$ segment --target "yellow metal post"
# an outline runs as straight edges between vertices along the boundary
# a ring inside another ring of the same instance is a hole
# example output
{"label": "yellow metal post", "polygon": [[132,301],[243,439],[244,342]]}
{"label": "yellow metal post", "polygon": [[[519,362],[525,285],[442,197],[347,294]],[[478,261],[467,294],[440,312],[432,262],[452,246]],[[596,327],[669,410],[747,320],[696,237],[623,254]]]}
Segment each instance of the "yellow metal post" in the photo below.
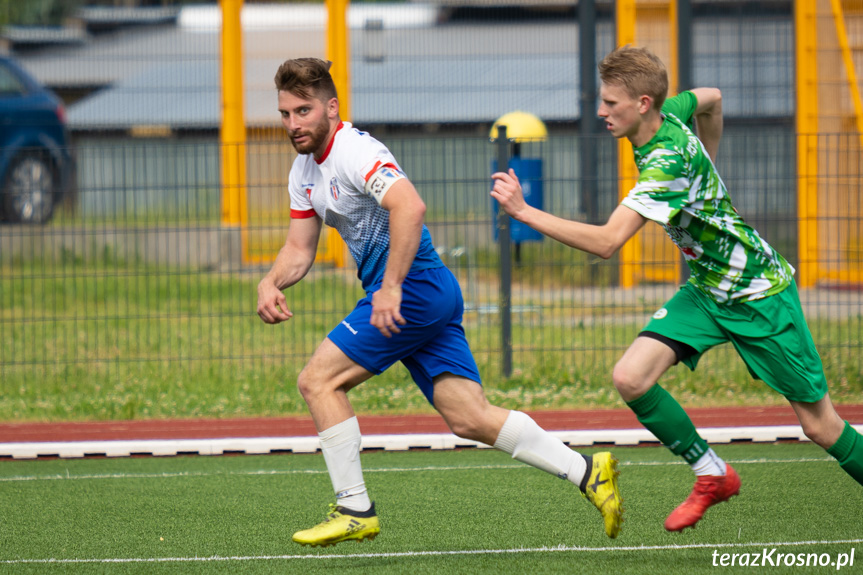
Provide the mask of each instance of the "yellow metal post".
{"label": "yellow metal post", "polygon": [[616,26],[616,44],[618,47],[630,44],[634,44],[635,40],[636,0],[618,0],[616,3],[615,22]]}
{"label": "yellow metal post", "polygon": [[[632,238],[621,248],[619,253],[620,267],[620,287],[631,288],[636,284],[636,273],[641,257],[642,247],[640,233]],[[621,200],[626,196],[637,180],[638,173],[634,162],[632,146],[626,138],[619,138],[618,143],[618,170],[619,196]],[[617,47],[635,43],[635,27],[636,5],[635,0],[617,0],[615,16]]]}
{"label": "yellow metal post", "polygon": [[[675,245],[667,241],[667,236],[663,229],[658,226],[646,226],[637,234],[638,260],[633,270],[636,284],[641,281],[669,283],[678,282],[681,277],[682,258],[679,251]],[[677,94],[679,83],[679,56],[678,51],[677,0],[658,0],[636,9],[636,28],[643,24],[653,31],[649,41],[639,40],[640,45],[650,47],[651,43],[656,43],[654,51],[659,53],[666,48],[667,68],[670,95]],[[656,35],[656,29],[666,30],[663,34]],[[667,46],[663,46],[659,43],[667,39]],[[637,172],[632,178],[637,178]]]}
{"label": "yellow metal post", "polygon": [[[858,0],[831,0],[830,4],[847,84],[854,117],[854,127],[847,126],[843,120],[840,128],[842,133],[856,131],[859,147],[855,147],[850,141],[843,146],[841,137],[837,146],[831,146],[830,153],[841,158],[834,166],[835,172],[830,174],[831,185],[829,202],[836,206],[845,205],[845,211],[831,228],[829,245],[832,252],[837,247],[840,252],[827,258],[831,265],[819,268],[819,277],[858,284],[863,282],[863,261],[861,249],[859,218],[860,208],[858,184],[863,143],[863,105],[855,64],[855,49],[859,43],[859,12],[863,4]],[[853,39],[849,36],[843,4],[848,6],[851,31],[856,33]],[[820,208],[826,217],[832,217],[835,210]],[[844,119],[846,113],[843,106],[840,116]]]}
{"label": "yellow metal post", "polygon": [[680,91],[679,80],[679,43],[680,45],[678,30],[678,4],[677,0],[671,0],[669,3],[669,18],[668,22],[669,30],[669,75],[670,91],[672,95],[676,94]]}
{"label": "yellow metal post", "polygon": [[860,91],[850,43],[845,23],[845,20],[841,0],[831,0],[831,5],[836,27],[838,39],[847,76],[855,118],[855,124],[857,131],[862,143],[863,143],[863,102]]}
{"label": "yellow metal post", "polygon": [[327,10],[327,58],[332,62],[331,73],[339,96],[340,112],[341,120],[351,121],[350,65],[349,29],[347,23],[347,13],[349,5],[349,0],[326,0]]}
{"label": "yellow metal post", "polygon": [[[669,57],[670,61],[669,70],[669,78],[671,95],[677,94],[680,90],[680,77],[679,70],[680,66],[679,51],[680,44],[678,22],[678,0],[671,0],[669,4],[669,18],[668,22],[669,30]],[[682,260],[676,247],[672,247],[673,259],[672,278],[662,277],[666,280],[677,281],[682,275],[681,270]]]}
{"label": "yellow metal post", "polygon": [[798,183],[798,285],[803,288],[814,286],[818,279],[818,102],[817,45],[817,18],[815,2],[794,1],[796,77],[796,115]]}
{"label": "yellow metal post", "polygon": [[[619,282],[621,287],[628,288],[634,287],[637,283],[637,271],[641,261],[642,245],[641,231],[623,245],[619,251],[620,271],[620,277]],[[634,163],[632,146],[626,138],[619,138],[618,143],[618,166],[619,196],[621,201],[634,186],[637,180],[637,169]]]}
{"label": "yellow metal post", "polygon": [[[327,12],[327,58],[333,63],[330,71],[339,96],[340,118],[345,121],[351,121],[350,61],[349,29],[347,23],[347,13],[349,5],[349,0],[326,0]],[[325,240],[325,251],[324,258],[334,262],[337,267],[344,267],[347,262],[347,250],[343,241],[335,229],[327,228]]]}
{"label": "yellow metal post", "polygon": [[240,227],[246,224],[246,130],[244,121],[243,94],[244,85],[243,78],[242,32],[240,18],[243,0],[221,0],[222,27],[221,32],[221,77],[222,121],[220,137],[221,149],[221,179],[222,183],[221,212],[222,226]]}

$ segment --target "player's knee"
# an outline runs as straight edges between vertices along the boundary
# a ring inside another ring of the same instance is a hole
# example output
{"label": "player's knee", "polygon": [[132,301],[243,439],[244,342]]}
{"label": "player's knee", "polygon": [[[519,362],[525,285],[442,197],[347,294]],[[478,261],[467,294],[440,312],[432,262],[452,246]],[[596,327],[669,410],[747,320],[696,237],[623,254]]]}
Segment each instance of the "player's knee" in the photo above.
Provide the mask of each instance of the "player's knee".
{"label": "player's knee", "polygon": [[297,379],[297,388],[300,394],[305,398],[310,389],[310,384],[308,376],[306,374],[305,370],[302,370]]}
{"label": "player's knee", "polygon": [[464,439],[483,442],[489,444],[494,441],[486,423],[481,417],[452,416],[445,418],[446,423],[454,435]]}
{"label": "player's knee", "polygon": [[623,399],[627,401],[638,397],[644,393],[644,382],[637,372],[623,362],[618,362],[615,366],[612,375],[613,384]]}
{"label": "player's knee", "polygon": [[476,440],[479,433],[479,427],[474,422],[464,419],[458,418],[460,419],[452,419],[447,421],[447,423],[453,433],[457,436],[464,439]]}
{"label": "player's knee", "polygon": [[297,386],[298,390],[306,402],[308,403],[313,400],[316,395],[321,392],[321,387],[317,378],[315,378],[312,372],[307,367],[302,370],[297,379]]}
{"label": "player's knee", "polygon": [[345,382],[344,377],[337,376],[333,376],[327,372],[323,372],[315,369],[312,365],[307,365],[301,372],[297,379],[297,388],[307,404],[311,405],[319,398],[325,398],[329,396],[340,389],[346,392],[351,388]]}

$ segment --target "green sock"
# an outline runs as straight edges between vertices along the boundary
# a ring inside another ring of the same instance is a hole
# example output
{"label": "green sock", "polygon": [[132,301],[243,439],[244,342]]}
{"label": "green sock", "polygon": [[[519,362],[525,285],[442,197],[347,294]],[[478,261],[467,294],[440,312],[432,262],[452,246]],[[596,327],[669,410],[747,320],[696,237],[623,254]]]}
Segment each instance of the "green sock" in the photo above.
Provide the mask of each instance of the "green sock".
{"label": "green sock", "polygon": [[825,451],[838,460],[840,467],[859,483],[863,486],[863,439],[859,433],[846,421],[844,430],[840,437],[833,446]]}
{"label": "green sock", "polygon": [[704,439],[699,436],[693,423],[679,403],[665,390],[659,384],[655,384],[643,395],[627,404],[637,416],[638,420],[675,454],[683,457],[690,465],[696,462],[709,448]]}

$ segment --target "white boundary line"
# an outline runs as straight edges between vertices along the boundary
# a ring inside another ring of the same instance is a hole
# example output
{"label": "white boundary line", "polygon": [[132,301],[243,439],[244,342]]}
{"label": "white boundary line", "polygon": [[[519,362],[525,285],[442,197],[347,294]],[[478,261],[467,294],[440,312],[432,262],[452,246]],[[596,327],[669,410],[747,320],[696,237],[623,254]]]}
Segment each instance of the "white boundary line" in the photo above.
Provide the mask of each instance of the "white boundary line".
{"label": "white boundary line", "polygon": [[681,545],[623,546],[594,547],[565,546],[530,548],[459,550],[449,551],[429,551],[378,553],[314,555],[289,555],[178,557],[151,558],[59,559],[54,558],[3,560],[0,564],[65,564],[88,563],[104,564],[115,563],[152,563],[232,561],[317,560],[373,558],[425,557],[469,555],[574,552],[584,553],[599,552],[633,552],[699,549],[740,548],[771,548],[812,545],[831,545],[863,543],[863,539],[846,539],[848,540],[820,541],[754,542],[744,543],[708,543]]}
{"label": "white boundary line", "polygon": [[[174,472],[152,473],[78,474],[74,475],[68,472],[64,474],[38,475],[0,476],[0,483],[25,482],[34,481],[124,479],[156,479],[253,476],[321,475],[329,473],[323,469],[301,469],[297,470],[260,470],[221,472]],[[366,468],[362,471],[366,474],[375,473],[446,471],[530,469],[527,465],[517,464],[495,465],[435,466],[413,467]],[[752,464],[817,463],[830,463],[835,461],[832,457],[813,458],[771,459],[767,458],[749,459],[729,459],[725,461],[738,465]],[[685,461],[674,460],[670,461],[621,461],[619,465],[627,467],[687,465]]]}
{"label": "white boundary line", "polygon": [[[221,455],[226,453],[269,454],[274,452],[315,453],[321,444],[316,436],[298,437],[270,437],[160,440],[127,440],[0,443],[0,457],[19,459],[31,459],[42,457],[79,458],[90,456],[123,457],[134,455],[173,456],[186,454],[209,455]],[[491,448],[483,443],[462,439],[452,434],[402,434],[398,435],[363,435],[363,449],[382,449],[388,451],[401,451],[417,448],[444,450],[464,447]],[[783,426],[721,427],[703,428],[698,431],[709,444],[720,444],[738,441],[773,442],[780,440],[809,441],[800,426],[787,425]],[[566,431],[551,431],[551,433],[572,447],[605,444],[633,446],[645,443],[658,443],[656,437],[644,428],[638,429],[621,429]],[[854,425],[857,431],[863,433],[863,425]]]}

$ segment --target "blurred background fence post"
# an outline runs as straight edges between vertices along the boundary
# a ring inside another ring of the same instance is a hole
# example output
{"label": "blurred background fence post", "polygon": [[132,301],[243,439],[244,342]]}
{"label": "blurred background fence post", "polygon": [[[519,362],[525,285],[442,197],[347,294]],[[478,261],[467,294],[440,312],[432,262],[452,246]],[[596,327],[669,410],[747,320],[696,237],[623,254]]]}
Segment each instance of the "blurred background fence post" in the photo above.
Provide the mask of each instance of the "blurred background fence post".
{"label": "blurred background fence post", "polygon": [[[512,270],[510,217],[503,209],[499,209],[496,224],[497,228],[500,268],[500,289],[499,308],[501,347],[501,369],[503,377],[510,377],[512,373],[512,312],[511,308],[512,296]],[[510,143],[507,136],[507,125],[497,125],[497,170],[504,172],[508,169],[510,157]]]}
{"label": "blurred background fence post", "polygon": [[[579,0],[578,6],[579,40],[579,48],[580,108],[581,112],[580,127],[580,139],[581,195],[582,213],[586,222],[592,224],[599,224],[598,185],[598,151],[594,143],[600,133],[600,125],[596,113],[598,109],[598,91],[596,67],[597,57],[596,45],[597,41],[596,28],[596,0]],[[592,281],[596,280],[597,266],[589,266],[588,270]]]}

